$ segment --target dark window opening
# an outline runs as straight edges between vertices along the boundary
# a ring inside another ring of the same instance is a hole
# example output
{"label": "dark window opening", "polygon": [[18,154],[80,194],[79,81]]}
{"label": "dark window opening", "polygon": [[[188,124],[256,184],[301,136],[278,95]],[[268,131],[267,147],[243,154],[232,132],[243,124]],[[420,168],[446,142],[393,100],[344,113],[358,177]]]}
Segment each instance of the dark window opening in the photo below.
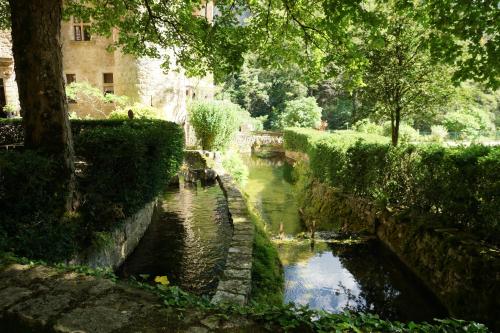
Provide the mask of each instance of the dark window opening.
{"label": "dark window opening", "polygon": [[104,73],[103,76],[103,80],[105,84],[110,84],[114,83],[113,78],[113,73]]}
{"label": "dark window opening", "polygon": [[77,41],[89,41],[91,40],[90,27],[90,23],[86,23],[81,20],[77,18],[73,18],[73,28],[74,40]]}

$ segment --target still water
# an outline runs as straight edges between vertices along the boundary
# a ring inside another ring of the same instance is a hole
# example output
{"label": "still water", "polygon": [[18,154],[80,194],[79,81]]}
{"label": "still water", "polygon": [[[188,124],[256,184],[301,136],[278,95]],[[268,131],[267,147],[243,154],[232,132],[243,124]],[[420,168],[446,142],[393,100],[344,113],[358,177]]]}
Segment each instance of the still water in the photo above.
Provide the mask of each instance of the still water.
{"label": "still water", "polygon": [[151,281],[155,276],[167,276],[171,284],[178,286],[185,290],[198,294],[212,294],[217,286],[220,275],[223,270],[232,232],[232,228],[228,220],[228,215],[226,199],[217,183],[211,185],[203,186],[199,183],[195,184],[187,184],[181,183],[179,188],[172,188],[167,191],[156,210],[151,223],[144,236],[135,250],[118,270],[118,275],[125,277],[134,276],[138,278],[146,273]]}
{"label": "still water", "polygon": [[249,178],[245,186],[245,190],[251,202],[259,211],[272,235],[283,237],[289,241],[275,241],[284,268],[285,276],[285,302],[292,302],[332,312],[339,312],[347,309],[351,310],[368,311],[379,314],[382,318],[403,321],[416,320],[428,320],[446,316],[447,312],[431,293],[427,291],[400,262],[396,257],[376,241],[363,242],[355,244],[331,243],[318,241],[313,243],[307,240],[294,240],[296,235],[305,231],[304,226],[300,219],[295,198],[296,189],[289,181],[292,167],[285,162],[283,158],[263,159],[253,156],[244,156],[244,160],[249,168]]}

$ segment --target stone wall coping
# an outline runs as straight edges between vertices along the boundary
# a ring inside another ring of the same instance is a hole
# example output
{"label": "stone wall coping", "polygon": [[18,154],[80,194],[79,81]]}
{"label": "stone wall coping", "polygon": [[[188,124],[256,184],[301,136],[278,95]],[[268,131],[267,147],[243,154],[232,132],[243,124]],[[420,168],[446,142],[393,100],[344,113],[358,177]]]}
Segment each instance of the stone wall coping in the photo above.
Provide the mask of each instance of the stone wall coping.
{"label": "stone wall coping", "polygon": [[228,202],[230,220],[233,226],[233,235],[229,246],[225,269],[218,284],[215,294],[212,299],[212,303],[232,303],[242,305],[248,304],[251,289],[251,276],[253,248],[254,226],[249,214],[245,201],[241,192],[232,177],[219,168],[217,180]]}
{"label": "stone wall coping", "polygon": [[109,233],[110,240],[104,244],[96,245],[92,246],[69,261],[69,264],[76,265],[83,265],[95,268],[109,268],[116,270],[134,250],[136,248],[151,222],[154,210],[158,201],[158,196],[150,202],[146,204],[138,212],[122,221],[118,222],[116,228]]}

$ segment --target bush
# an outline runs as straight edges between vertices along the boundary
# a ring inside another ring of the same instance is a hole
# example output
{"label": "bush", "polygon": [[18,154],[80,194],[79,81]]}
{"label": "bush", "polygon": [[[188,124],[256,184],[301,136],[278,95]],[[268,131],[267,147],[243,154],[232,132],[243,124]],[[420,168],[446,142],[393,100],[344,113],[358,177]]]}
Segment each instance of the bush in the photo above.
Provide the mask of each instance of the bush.
{"label": "bush", "polygon": [[353,125],[354,130],[361,133],[373,134],[382,135],[384,131],[383,127],[380,125],[373,123],[368,119],[364,119],[357,122]]}
{"label": "bush", "polygon": [[[183,147],[183,131],[178,125],[163,121],[79,120],[71,122],[75,141],[74,145],[78,163],[78,190],[81,197],[81,205],[76,213],[69,216],[64,216],[64,189],[58,187],[60,175],[59,165],[52,159],[28,150],[0,151],[0,209],[2,213],[0,217],[0,250],[10,250],[27,257],[51,260],[69,259],[74,252],[88,245],[96,232],[112,230],[118,221],[133,214],[162,191],[166,184],[178,169],[182,161]],[[5,124],[18,126],[19,122],[0,123],[0,130]]]}
{"label": "bush", "polygon": [[161,192],[180,167],[183,154],[183,131],[178,125],[162,121],[126,121],[120,126],[104,127],[98,126],[84,130],[75,139],[75,151],[87,164],[80,186],[83,194],[83,208],[85,220],[97,222],[91,229],[99,231],[109,230],[118,220],[131,215]]}
{"label": "bush", "polygon": [[248,168],[244,163],[238,153],[233,152],[229,152],[224,155],[222,164],[225,170],[230,174],[231,174],[238,184],[243,185],[248,179],[249,172]]}
{"label": "bush", "polygon": [[197,137],[203,149],[208,150],[225,150],[230,143],[240,124],[238,120],[238,114],[244,112],[238,105],[228,101],[200,101],[192,104],[189,108],[190,122],[194,129]]}
{"label": "bush", "polygon": [[74,253],[77,236],[74,230],[74,223],[61,223],[64,213],[64,190],[59,187],[61,183],[58,179],[61,173],[60,167],[53,159],[32,151],[0,151],[0,218],[0,251],[13,251],[22,256],[33,258],[44,257],[51,260],[60,260],[68,257]]}
{"label": "bush", "polygon": [[500,174],[500,147],[471,146],[466,148],[447,148],[437,145],[429,145],[393,147],[375,136],[367,136],[364,140],[349,133],[335,133],[327,136],[295,129],[287,129],[284,136],[286,149],[305,152],[309,155],[311,172],[316,179],[347,192],[378,201],[382,201],[385,205],[437,216],[445,223],[474,231],[485,238],[493,240],[498,239],[500,229],[498,208],[500,193],[500,185],[498,181]]}
{"label": "bush", "polygon": [[438,143],[443,143],[448,136],[448,132],[446,128],[446,127],[439,125],[433,125],[432,127],[431,125],[431,130],[430,141]]}
{"label": "bush", "polygon": [[302,97],[285,103],[284,111],[279,116],[277,124],[279,128],[293,127],[318,128],[320,124],[321,120],[322,108],[318,106],[315,97]]}

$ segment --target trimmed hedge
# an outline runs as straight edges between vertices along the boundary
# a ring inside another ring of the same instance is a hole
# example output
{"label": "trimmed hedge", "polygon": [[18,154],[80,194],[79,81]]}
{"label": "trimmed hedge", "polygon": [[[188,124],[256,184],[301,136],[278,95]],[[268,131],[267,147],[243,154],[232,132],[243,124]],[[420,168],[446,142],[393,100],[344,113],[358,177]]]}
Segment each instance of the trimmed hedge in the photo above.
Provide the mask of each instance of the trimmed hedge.
{"label": "trimmed hedge", "polygon": [[387,207],[395,208],[432,214],[448,225],[474,230],[484,238],[496,241],[500,238],[500,148],[477,145],[455,148],[446,148],[439,145],[409,145],[393,147],[377,135],[355,135],[349,132],[328,134],[321,132],[299,129],[287,129],[284,133],[285,149],[307,153],[310,158],[310,167],[314,177],[345,192],[372,199]]}
{"label": "trimmed hedge", "polygon": [[[184,143],[183,130],[176,124],[158,120],[110,120],[88,121],[80,120],[71,122],[77,163],[78,191],[81,205],[76,213],[63,217],[64,212],[63,189],[55,188],[59,175],[58,164],[51,159],[34,151],[18,149],[0,152],[0,209],[2,213],[0,217],[0,250],[8,250],[27,257],[60,260],[68,258],[79,248],[86,246],[92,241],[96,232],[112,230],[116,223],[124,218],[132,215],[161,192],[179,168],[182,162]],[[18,126],[19,121],[6,122]],[[6,125],[2,122],[0,129]]]}

